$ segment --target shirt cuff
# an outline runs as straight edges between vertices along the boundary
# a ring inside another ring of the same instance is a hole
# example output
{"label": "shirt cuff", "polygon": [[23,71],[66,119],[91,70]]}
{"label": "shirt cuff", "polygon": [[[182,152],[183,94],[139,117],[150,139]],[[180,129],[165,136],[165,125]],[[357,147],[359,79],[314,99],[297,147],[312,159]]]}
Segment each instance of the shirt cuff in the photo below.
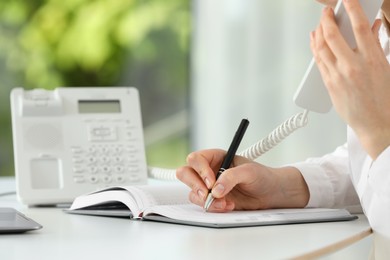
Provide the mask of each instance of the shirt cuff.
{"label": "shirt cuff", "polygon": [[326,174],[324,170],[317,164],[312,164],[305,162],[297,163],[290,166],[297,168],[301,173],[307,184],[310,194],[309,202],[305,207],[320,207],[329,208],[334,205],[334,194],[330,179]]}
{"label": "shirt cuff", "polygon": [[390,145],[377,157],[375,161],[373,161],[369,170],[369,175],[368,182],[375,192],[381,197],[389,199],[390,193],[390,159],[389,161],[390,155]]}

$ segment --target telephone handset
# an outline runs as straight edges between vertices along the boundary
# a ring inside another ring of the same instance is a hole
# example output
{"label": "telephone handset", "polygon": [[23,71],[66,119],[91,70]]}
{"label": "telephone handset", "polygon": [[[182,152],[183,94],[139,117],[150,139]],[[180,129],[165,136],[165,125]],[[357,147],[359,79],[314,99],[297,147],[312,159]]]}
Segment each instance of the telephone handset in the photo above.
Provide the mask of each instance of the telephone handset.
{"label": "telephone handset", "polygon": [[[308,110],[321,113],[327,113],[332,107],[331,101],[323,82],[318,68],[313,58],[305,74],[297,91],[294,96],[294,100],[297,105]],[[335,9],[336,20],[342,34],[347,42],[352,48],[357,47],[349,18],[345,10],[342,0],[340,0]],[[370,23],[372,25],[384,0],[360,0],[360,2]]]}

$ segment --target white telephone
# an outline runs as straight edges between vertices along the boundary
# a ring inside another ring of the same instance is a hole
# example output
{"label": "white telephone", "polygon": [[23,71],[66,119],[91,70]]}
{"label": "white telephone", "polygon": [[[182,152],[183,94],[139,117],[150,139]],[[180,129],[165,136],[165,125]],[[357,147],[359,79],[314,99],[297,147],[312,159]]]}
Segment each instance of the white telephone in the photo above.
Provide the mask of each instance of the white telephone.
{"label": "white telephone", "polygon": [[110,185],[124,185],[145,184],[147,180],[147,170],[144,147],[143,132],[138,92],[135,88],[127,87],[112,87],[108,88],[58,88],[52,91],[43,89],[25,90],[18,88],[13,89],[11,93],[11,104],[15,169],[18,198],[25,204],[34,205],[41,205],[65,203],[72,202],[75,197],[87,192]]}

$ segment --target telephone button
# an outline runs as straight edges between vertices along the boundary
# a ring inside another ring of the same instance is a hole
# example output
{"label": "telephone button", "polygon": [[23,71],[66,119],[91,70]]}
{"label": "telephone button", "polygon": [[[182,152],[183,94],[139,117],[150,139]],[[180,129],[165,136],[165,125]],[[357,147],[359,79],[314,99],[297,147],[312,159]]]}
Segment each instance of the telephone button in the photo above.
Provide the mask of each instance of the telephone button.
{"label": "telephone button", "polygon": [[116,140],[117,138],[116,130],[115,127],[99,126],[95,126],[97,127],[90,127],[89,129],[88,136],[90,141],[99,141]]}
{"label": "telephone button", "polygon": [[83,173],[84,171],[85,170],[81,167],[76,167],[78,166],[74,167],[73,168],[73,172],[76,173]]}
{"label": "telephone button", "polygon": [[125,182],[125,178],[122,176],[116,176],[115,178],[116,182],[121,183]]}
{"label": "telephone button", "polygon": [[90,154],[94,154],[96,152],[96,148],[94,147],[90,147],[89,146],[88,151]]}
{"label": "telephone button", "polygon": [[128,151],[126,152],[133,154],[137,153],[139,150],[135,148],[130,148],[126,150]]}
{"label": "telephone button", "polygon": [[114,156],[113,161],[116,163],[120,163],[124,160],[123,159],[122,157],[117,157],[119,156],[115,157]]}
{"label": "telephone button", "polygon": [[127,161],[129,168],[134,168],[138,167],[139,163],[139,160],[137,159],[130,159],[132,160],[127,160]]}
{"label": "telephone button", "polygon": [[135,182],[139,180],[140,179],[139,175],[135,175],[133,174],[129,176],[129,180],[132,182]]}
{"label": "telephone button", "polygon": [[131,135],[127,135],[126,137],[126,141],[133,143],[134,143],[138,142],[138,138],[132,137]]}
{"label": "telephone button", "polygon": [[115,166],[115,172],[119,173],[123,173],[124,171],[124,167],[120,166]]}
{"label": "telephone button", "polygon": [[88,157],[87,159],[88,163],[92,163],[91,164],[96,162],[97,161],[96,157]]}
{"label": "telephone button", "polygon": [[123,150],[122,147],[115,147],[114,150],[115,153],[120,154],[122,151]]}
{"label": "telephone button", "polygon": [[106,173],[110,173],[111,172],[111,168],[108,166],[103,166],[102,169],[103,172]]}
{"label": "telephone button", "polygon": [[135,156],[127,155],[125,159],[126,164],[130,166],[136,165],[136,167],[139,163],[139,159]]}
{"label": "telephone button", "polygon": [[136,154],[129,154],[128,157],[129,161],[132,161],[137,159],[138,155]]}
{"label": "telephone button", "polygon": [[90,166],[92,167],[89,167],[89,172],[94,174],[95,173],[99,172],[98,171],[98,168],[94,166]]}
{"label": "telephone button", "polygon": [[109,152],[109,148],[104,146],[100,148],[100,152],[104,154],[110,153]]}
{"label": "telephone button", "polygon": [[105,156],[103,157],[101,157],[100,160],[102,163],[106,163],[105,164],[110,162],[110,158]]}
{"label": "telephone button", "polygon": [[79,154],[83,152],[83,149],[80,147],[72,147],[71,149],[72,153]]}
{"label": "telephone button", "polygon": [[74,182],[77,183],[81,183],[85,182],[85,178],[81,176],[74,176],[73,179]]}
{"label": "telephone button", "polygon": [[104,182],[107,183],[111,183],[112,179],[112,177],[110,176],[104,176],[103,179]]}
{"label": "telephone button", "polygon": [[82,163],[83,162],[83,158],[81,157],[73,157],[72,159],[74,163]]}
{"label": "telephone button", "polygon": [[92,183],[98,183],[99,180],[98,179],[96,176],[90,176],[89,178],[89,182]]}

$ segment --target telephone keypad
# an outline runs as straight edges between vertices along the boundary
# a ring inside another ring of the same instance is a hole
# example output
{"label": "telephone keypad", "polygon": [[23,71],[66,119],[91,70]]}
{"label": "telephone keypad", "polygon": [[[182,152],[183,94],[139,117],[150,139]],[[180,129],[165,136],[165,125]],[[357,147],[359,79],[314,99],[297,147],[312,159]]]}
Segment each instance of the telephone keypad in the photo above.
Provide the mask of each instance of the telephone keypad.
{"label": "telephone keypad", "polygon": [[102,184],[123,183],[127,181],[136,182],[141,179],[141,175],[138,156],[139,150],[132,145],[104,144],[99,145],[95,144],[85,148],[77,146],[71,147],[71,151],[73,164],[73,181],[76,183],[82,183],[86,181],[93,184],[102,183]]}

